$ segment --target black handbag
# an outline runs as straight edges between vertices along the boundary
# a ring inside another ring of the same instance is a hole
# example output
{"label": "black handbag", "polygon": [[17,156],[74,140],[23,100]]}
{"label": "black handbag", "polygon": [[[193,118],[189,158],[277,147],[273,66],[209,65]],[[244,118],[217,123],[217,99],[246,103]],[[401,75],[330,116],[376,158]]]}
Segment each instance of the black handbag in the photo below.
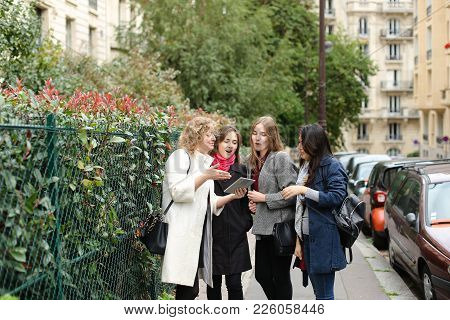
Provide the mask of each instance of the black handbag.
{"label": "black handbag", "polygon": [[[174,201],[172,200],[162,214],[151,214],[147,217],[145,221],[139,223],[138,229],[136,233],[138,238],[147,248],[151,253],[160,255],[164,255],[166,247],[167,240],[169,224],[163,221],[166,214],[172,205]],[[191,163],[190,156],[189,158],[189,166],[187,172],[187,176],[190,169]]]}
{"label": "black handbag", "polygon": [[294,254],[296,242],[296,233],[294,225],[295,221],[293,219],[288,221],[277,223],[274,224],[272,235],[273,237],[273,242],[274,246],[275,254],[279,256],[289,256]]}
{"label": "black handbag", "polygon": [[356,195],[352,194],[345,198],[339,210],[333,212],[334,216],[339,232],[341,244],[343,247],[348,249],[350,254],[350,258],[349,265],[352,261],[352,246],[358,237],[364,220],[360,217],[364,215],[365,207],[365,203],[359,199]]}

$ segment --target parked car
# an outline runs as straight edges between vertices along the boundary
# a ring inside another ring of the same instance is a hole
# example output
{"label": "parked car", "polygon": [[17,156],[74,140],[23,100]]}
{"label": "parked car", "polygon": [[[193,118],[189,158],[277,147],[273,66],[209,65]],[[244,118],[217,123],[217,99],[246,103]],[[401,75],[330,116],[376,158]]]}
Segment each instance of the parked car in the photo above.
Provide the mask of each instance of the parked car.
{"label": "parked car", "polygon": [[420,161],[422,159],[414,158],[408,158],[410,159],[383,161],[378,162],[373,168],[368,180],[367,187],[361,197],[367,206],[363,217],[364,221],[362,230],[364,234],[373,236],[373,245],[379,249],[384,249],[388,247],[387,234],[385,225],[384,206],[388,190],[392,181],[393,176],[402,168],[406,165]]}
{"label": "parked car", "polygon": [[367,154],[356,153],[352,153],[350,154],[342,155],[337,157],[337,158],[341,163],[344,169],[346,169],[349,161],[354,157],[362,156],[366,156]]}
{"label": "parked car", "polygon": [[350,159],[348,163],[346,168],[350,178],[355,168],[358,163],[367,162],[383,161],[387,160],[391,160],[391,157],[385,154],[373,154],[367,155],[368,154],[360,156],[356,156]]}
{"label": "parked car", "polygon": [[450,159],[447,163],[443,162],[432,164],[415,164],[415,166],[398,171],[388,192],[385,210],[389,239],[389,257],[391,264],[405,270],[409,274],[421,285],[425,299],[450,299]]}
{"label": "parked car", "polygon": [[372,170],[377,163],[378,162],[362,162],[356,166],[354,171],[351,175],[352,177],[349,181],[348,186],[348,190],[349,194],[353,193],[361,199],[366,188],[368,179]]}
{"label": "parked car", "polygon": [[339,160],[341,157],[357,154],[357,152],[355,151],[339,151],[341,152],[337,152],[333,153],[334,157]]}

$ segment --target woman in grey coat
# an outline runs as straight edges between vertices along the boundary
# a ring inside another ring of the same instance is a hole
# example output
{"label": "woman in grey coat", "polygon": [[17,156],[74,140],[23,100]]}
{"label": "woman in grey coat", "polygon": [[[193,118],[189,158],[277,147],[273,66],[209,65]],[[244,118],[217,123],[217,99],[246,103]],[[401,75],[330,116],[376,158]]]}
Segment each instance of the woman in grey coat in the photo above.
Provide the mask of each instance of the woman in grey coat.
{"label": "woman in grey coat", "polygon": [[296,184],[297,169],[287,153],[282,151],[283,147],[276,123],[271,117],[262,117],[252,124],[250,141],[251,153],[249,160],[249,165],[252,177],[255,181],[253,188],[248,194],[250,210],[255,214],[252,231],[256,236],[255,261],[255,278],[261,286],[269,300],[292,300],[292,285],[290,277],[290,267],[292,256],[279,256],[275,254],[272,232],[275,223],[282,222],[294,219],[295,211],[295,199],[284,200],[280,192],[286,187]]}

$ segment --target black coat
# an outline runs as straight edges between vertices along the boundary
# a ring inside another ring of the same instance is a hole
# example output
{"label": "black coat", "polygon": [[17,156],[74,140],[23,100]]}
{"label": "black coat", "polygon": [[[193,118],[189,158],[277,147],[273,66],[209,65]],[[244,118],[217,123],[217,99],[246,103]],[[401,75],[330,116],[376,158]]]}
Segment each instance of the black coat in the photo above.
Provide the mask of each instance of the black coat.
{"label": "black coat", "polygon": [[[218,275],[225,275],[243,272],[252,269],[251,264],[247,234],[252,225],[253,221],[248,205],[248,198],[246,196],[238,200],[234,200],[227,204],[219,216],[213,216],[213,223],[212,227],[213,233],[213,274]],[[215,194],[219,196],[228,195],[223,191],[239,178],[247,175],[245,166],[237,164],[233,164],[230,168],[229,172],[231,175],[231,179],[224,181],[215,181]]]}

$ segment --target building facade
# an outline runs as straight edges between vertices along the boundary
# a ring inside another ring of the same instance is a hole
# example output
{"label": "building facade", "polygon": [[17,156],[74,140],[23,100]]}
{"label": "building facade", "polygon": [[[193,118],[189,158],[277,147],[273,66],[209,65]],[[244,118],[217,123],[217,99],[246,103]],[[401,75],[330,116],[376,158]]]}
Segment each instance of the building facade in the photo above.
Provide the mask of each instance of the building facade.
{"label": "building facade", "polygon": [[[368,100],[362,102],[358,125],[344,131],[345,149],[350,150],[355,150],[366,153],[386,153],[390,155],[406,155],[419,151],[419,146],[417,133],[419,129],[419,113],[414,106],[413,89],[414,56],[413,17],[414,8],[412,0],[361,0],[357,1],[343,0],[326,0],[326,21],[328,34],[340,28],[353,38],[359,40],[361,50],[373,60],[377,67],[377,73],[369,79],[371,84],[367,89]],[[330,19],[331,13],[335,14],[334,18]]]}
{"label": "building facade", "polygon": [[135,17],[135,10],[128,0],[38,0],[36,6],[36,10],[41,19],[43,35],[49,34],[54,40],[59,42],[66,49],[70,49],[77,53],[91,56],[100,62],[109,61],[116,56],[120,49],[116,40],[116,31],[122,26],[128,25]]}
{"label": "building facade", "polygon": [[414,91],[414,100],[420,114],[420,131],[418,136],[422,156],[433,158],[446,158],[450,156],[450,149],[448,140],[450,135],[450,0],[423,0],[416,2],[414,18],[417,22],[414,28],[415,46]]}

